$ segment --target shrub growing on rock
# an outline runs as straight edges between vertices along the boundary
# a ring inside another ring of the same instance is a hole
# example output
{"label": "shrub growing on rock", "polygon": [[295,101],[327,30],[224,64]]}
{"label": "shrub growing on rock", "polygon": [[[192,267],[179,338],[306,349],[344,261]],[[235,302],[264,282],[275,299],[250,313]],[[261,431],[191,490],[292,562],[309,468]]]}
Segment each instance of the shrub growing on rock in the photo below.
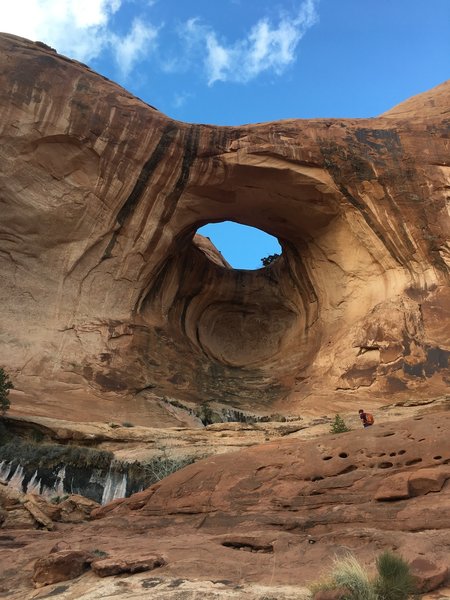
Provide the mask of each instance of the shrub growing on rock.
{"label": "shrub growing on rock", "polygon": [[379,600],[407,600],[411,595],[415,593],[415,583],[408,564],[399,556],[389,551],[386,551],[378,557],[376,565],[377,565],[378,576],[374,584]]}
{"label": "shrub growing on rock", "polygon": [[164,453],[164,454],[149,461],[142,464],[148,477],[148,485],[155,483],[175,472],[196,461],[192,456],[184,457],[171,457]]}
{"label": "shrub growing on rock", "polygon": [[350,430],[347,426],[343,418],[338,414],[336,414],[334,420],[331,425],[330,431],[334,434],[346,432],[350,431]]}
{"label": "shrub growing on rock", "polygon": [[354,556],[349,555],[344,558],[336,561],[332,574],[332,580],[337,588],[345,588],[348,592],[345,599],[352,600],[378,600],[376,591],[375,591],[367,573]]}
{"label": "shrub growing on rock", "polygon": [[261,260],[262,265],[265,267],[269,265],[280,256],[278,253],[274,253],[276,254],[269,255],[266,257],[262,257]]}
{"label": "shrub growing on rock", "polygon": [[10,407],[10,401],[8,397],[10,390],[14,388],[14,386],[10,379],[8,374],[4,370],[3,368],[0,368],[0,410],[3,416],[5,416],[6,412]]}
{"label": "shrub growing on rock", "polygon": [[112,452],[70,445],[66,446],[55,444],[41,444],[23,441],[19,439],[14,439],[1,446],[0,453],[0,460],[17,464],[19,463],[31,468],[47,467],[49,468],[66,465],[73,465],[82,468],[93,467],[106,470],[110,466],[113,456]]}
{"label": "shrub growing on rock", "polygon": [[[336,560],[330,577],[312,586],[313,600],[328,597],[338,597],[344,600],[406,600],[414,595],[415,591],[414,581],[408,564],[399,556],[389,551],[386,551],[377,558],[376,565],[378,573],[376,577],[371,579],[366,571],[353,555],[349,554],[343,558]],[[337,596],[332,596],[334,591]]]}

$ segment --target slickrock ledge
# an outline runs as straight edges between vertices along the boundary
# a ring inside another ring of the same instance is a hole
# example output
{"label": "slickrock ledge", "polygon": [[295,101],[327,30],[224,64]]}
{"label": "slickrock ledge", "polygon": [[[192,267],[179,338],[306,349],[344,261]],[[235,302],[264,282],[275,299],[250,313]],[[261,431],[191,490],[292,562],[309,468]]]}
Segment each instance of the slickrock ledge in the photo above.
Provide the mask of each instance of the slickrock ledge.
{"label": "slickrock ledge", "polygon": [[[191,598],[184,590],[203,590],[203,582],[210,581],[210,598],[231,597],[244,589],[256,600],[256,590],[261,586],[280,600],[291,599],[296,587],[300,598],[308,585],[330,571],[334,558],[352,551],[366,568],[373,569],[375,557],[386,549],[393,550],[411,562],[424,590],[448,585],[448,558],[450,554],[450,516],[447,510],[450,492],[450,412],[440,411],[335,435],[326,434],[314,439],[280,439],[234,452],[212,456],[176,472],[144,491],[92,510],[90,520],[76,523],[57,520],[52,531],[31,529],[3,529],[0,541],[0,590],[15,591],[20,599],[39,598],[31,593],[34,564],[47,566],[75,552],[81,556],[96,555],[108,575],[122,569],[131,571],[160,564],[155,572],[112,580],[108,583],[88,573],[75,580],[48,579],[45,572],[40,582],[58,581],[59,591],[47,587],[42,597],[56,593],[64,600],[106,598],[123,586],[123,597],[145,597],[146,590],[156,588],[154,597]],[[401,494],[386,496],[385,489],[399,490],[398,480],[406,482]],[[170,596],[170,584],[175,588]]]}
{"label": "slickrock ledge", "polygon": [[[187,124],[172,120],[112,82],[41,45],[7,34],[0,35],[0,183],[1,195],[0,266],[1,272],[0,363],[11,373],[18,389],[13,396],[16,410],[76,420],[107,420],[124,401],[137,408],[145,425],[168,426],[177,422],[157,401],[167,394],[194,403],[208,400],[256,411],[288,410],[299,415],[306,401],[326,406],[332,398],[344,401],[442,394],[449,382],[450,322],[448,182],[450,174],[448,138],[450,82],[407,101],[377,118],[292,120],[234,127]],[[229,219],[262,229],[280,239],[283,255],[268,267],[253,271],[232,270],[208,241],[195,235],[201,224]]]}

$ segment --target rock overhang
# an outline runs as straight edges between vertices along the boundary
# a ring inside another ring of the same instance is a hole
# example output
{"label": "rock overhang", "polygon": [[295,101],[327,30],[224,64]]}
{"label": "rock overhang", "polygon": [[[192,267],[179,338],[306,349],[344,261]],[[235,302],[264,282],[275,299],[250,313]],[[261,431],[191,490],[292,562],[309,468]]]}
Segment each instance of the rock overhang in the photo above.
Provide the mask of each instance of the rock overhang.
{"label": "rock overhang", "polygon": [[[291,121],[240,127],[201,126],[176,123],[80,65],[11,35],[2,37],[6,55],[14,49],[16,63],[10,64],[2,94],[4,222],[7,234],[2,247],[5,263],[7,320],[20,311],[30,317],[33,349],[23,341],[14,344],[7,366],[31,377],[43,371],[80,385],[131,393],[146,389],[196,400],[212,399],[256,409],[265,408],[291,393],[300,399],[314,391],[336,394],[336,390],[367,390],[375,394],[389,390],[425,390],[431,383],[426,361],[435,363],[433,386],[439,391],[448,376],[448,341],[436,325],[435,314],[448,329],[448,218],[445,201],[445,114],[418,99],[416,114],[396,117],[394,110],[378,119]],[[212,249],[193,240],[199,225],[228,219],[256,227],[279,238],[283,255],[270,266],[253,272],[227,269]],[[440,106],[449,86],[438,88],[436,106]],[[23,272],[22,281],[13,275],[17,267]],[[436,363],[435,352],[445,353]],[[30,56],[39,59],[28,67]]]}

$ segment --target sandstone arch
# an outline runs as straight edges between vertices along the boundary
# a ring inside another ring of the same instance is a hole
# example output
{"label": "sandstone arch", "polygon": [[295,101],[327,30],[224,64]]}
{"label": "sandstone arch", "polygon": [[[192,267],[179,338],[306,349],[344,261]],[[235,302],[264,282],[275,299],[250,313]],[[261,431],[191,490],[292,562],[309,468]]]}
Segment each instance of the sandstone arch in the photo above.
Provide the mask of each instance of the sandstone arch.
{"label": "sandstone arch", "polygon": [[[122,398],[146,397],[149,402],[166,394],[195,402],[214,400],[251,410],[302,409],[306,398],[329,397],[351,400],[355,392],[381,398],[386,393],[441,394],[448,383],[449,329],[448,160],[445,120],[449,83],[412,99],[376,119],[287,121],[239,127],[216,127],[175,122],[79,64],[19,38],[4,34],[0,40],[4,65],[0,95],[2,232],[0,242],[3,277],[1,359],[27,394],[60,395],[62,410],[69,410],[72,393],[101,402],[118,394]],[[229,269],[212,246],[194,232],[204,223],[229,219],[264,230],[279,239],[284,253],[273,265],[253,272]]]}

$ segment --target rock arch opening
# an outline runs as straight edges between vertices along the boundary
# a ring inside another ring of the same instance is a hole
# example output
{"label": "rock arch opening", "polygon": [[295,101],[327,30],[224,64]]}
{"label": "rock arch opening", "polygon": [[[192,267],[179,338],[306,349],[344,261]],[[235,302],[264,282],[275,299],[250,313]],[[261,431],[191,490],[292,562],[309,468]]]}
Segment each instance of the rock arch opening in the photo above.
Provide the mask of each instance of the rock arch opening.
{"label": "rock arch opening", "polygon": [[[341,352],[339,339],[347,332],[349,323],[363,316],[371,306],[383,301],[402,280],[389,253],[359,210],[355,208],[326,170],[289,163],[280,159],[255,163],[253,157],[246,156],[215,171],[216,164],[199,171],[199,181],[194,179],[184,188],[162,236],[151,242],[152,252],[142,272],[143,287],[135,315],[140,328],[133,338],[136,363],[160,392],[170,394],[175,389],[180,397],[204,398],[249,408],[261,408],[299,388],[308,389],[309,381],[322,376],[324,369],[332,368],[323,357]],[[278,240],[282,249],[280,257],[267,268],[245,270],[231,268],[212,242],[196,233],[205,225],[227,221],[238,223],[264,231]],[[379,349],[359,355],[355,349],[355,369],[341,385],[351,387],[370,381],[380,355]],[[362,293],[360,281],[368,282]]]}
{"label": "rock arch opening", "polygon": [[255,270],[266,266],[282,253],[279,241],[271,235],[257,228],[232,221],[224,221],[205,225],[198,229],[197,233],[207,238],[215,247],[232,268],[246,270]]}
{"label": "rock arch opening", "polygon": [[[139,309],[140,316],[145,323],[160,328],[169,344],[163,350],[167,356],[172,353],[177,372],[167,379],[179,389],[195,388],[197,395],[250,407],[263,406],[284,395],[300,381],[307,381],[317,354],[333,337],[340,326],[348,298],[357,293],[359,273],[372,270],[375,276],[382,271],[373,257],[374,237],[365,228],[360,215],[348,207],[346,200],[325,171],[283,163],[275,166],[240,164],[228,168],[226,177],[217,183],[210,173],[209,181],[187,187],[179,201],[166,256]],[[281,256],[266,269],[244,270],[229,268],[224,258],[207,239],[196,234],[205,224],[233,221],[262,230],[278,239],[282,249]],[[352,311],[357,316],[358,307]]]}

